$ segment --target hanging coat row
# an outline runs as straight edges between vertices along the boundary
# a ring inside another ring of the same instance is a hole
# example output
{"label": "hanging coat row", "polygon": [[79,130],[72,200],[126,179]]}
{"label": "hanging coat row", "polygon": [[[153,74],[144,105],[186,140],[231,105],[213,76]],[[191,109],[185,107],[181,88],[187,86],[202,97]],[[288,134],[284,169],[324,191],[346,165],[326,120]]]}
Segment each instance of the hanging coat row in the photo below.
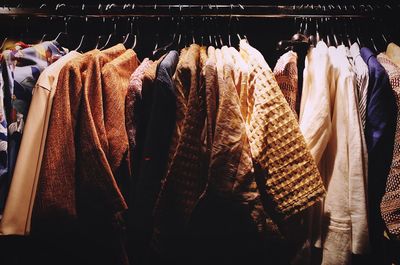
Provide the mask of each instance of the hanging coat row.
{"label": "hanging coat row", "polygon": [[[44,264],[60,258],[62,264],[152,264],[175,263],[238,264],[261,261],[277,264],[310,264],[311,260],[320,259],[316,264],[355,264],[354,254],[365,257],[373,264],[386,264],[384,230],[391,239],[398,237],[398,194],[396,125],[397,109],[397,89],[400,71],[398,63],[399,47],[391,43],[386,52],[376,56],[367,47],[360,50],[359,45],[328,47],[322,40],[308,50],[303,73],[297,71],[298,56],[293,50],[282,55],[273,72],[262,55],[245,40],[241,40],[239,49],[225,46],[219,49],[193,44],[179,51],[169,51],[160,58],[139,62],[136,53],[120,44],[104,50],[93,50],[83,54],[62,48],[56,41],[44,42],[33,46],[20,43],[3,53],[1,83],[2,140],[1,211],[0,234],[5,235],[29,235],[48,240],[49,255],[36,254]],[[298,85],[299,74],[304,74],[301,95]],[[321,249],[322,255],[314,255],[313,248]]]}

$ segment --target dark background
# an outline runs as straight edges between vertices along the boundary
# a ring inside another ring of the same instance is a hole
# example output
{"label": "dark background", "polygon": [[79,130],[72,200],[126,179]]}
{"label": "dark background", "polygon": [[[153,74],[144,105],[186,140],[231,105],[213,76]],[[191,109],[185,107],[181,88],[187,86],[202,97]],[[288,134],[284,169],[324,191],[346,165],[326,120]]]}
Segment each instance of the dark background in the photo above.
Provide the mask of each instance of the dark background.
{"label": "dark background", "polygon": [[[261,51],[269,65],[273,68],[277,59],[284,52],[276,50],[277,44],[280,40],[290,39],[300,28],[300,20],[295,21],[292,17],[288,19],[254,18],[242,18],[231,26],[231,34],[239,33],[248,37],[250,44]],[[378,49],[382,50],[386,48],[382,38],[382,32],[390,40],[399,42],[400,30],[399,31],[400,21],[387,17],[383,19],[362,19],[350,21],[349,19],[339,19],[321,25],[320,32],[323,36],[327,34],[336,34],[339,40],[349,38],[354,42],[357,36],[363,41],[366,46],[371,46],[370,39],[374,39]],[[0,33],[1,39],[9,37],[29,42],[41,39],[44,34],[48,35],[50,39],[57,35],[59,31],[64,31],[64,22],[62,18],[31,18],[29,21],[25,18],[0,17]],[[135,21],[135,27],[139,32],[137,51],[140,58],[150,56],[156,44],[162,45],[170,41],[176,25],[168,18],[163,18],[159,21],[155,18],[142,18]],[[32,251],[30,238],[12,237],[0,237],[0,265],[19,264],[33,264],[31,259]],[[114,31],[113,28],[114,22],[108,19],[104,22],[100,19],[90,19],[87,23],[83,19],[75,18],[68,23],[68,29],[71,39],[68,48],[72,49],[77,46],[82,34],[87,34],[94,40],[92,44],[95,45],[95,40],[99,36],[106,36]],[[219,18],[211,22],[204,23],[198,18],[193,21],[187,20],[181,32],[189,32],[193,31],[195,36],[220,34],[226,44],[229,18]],[[278,5],[307,4],[360,4],[359,1],[262,1],[258,0],[248,1],[193,1],[185,1],[185,4],[217,4],[269,5],[274,4]],[[10,5],[14,6],[19,3],[25,6],[38,6],[43,3],[55,4],[55,1],[35,1],[1,1],[0,5]],[[86,1],[71,0],[69,1],[60,1],[68,4],[103,4],[118,3],[123,4],[128,2],[119,0],[107,1],[84,0]],[[130,31],[129,24],[126,19],[120,19],[117,23],[117,32],[120,37]],[[180,1],[155,1],[135,0],[134,4],[184,4]],[[398,4],[398,1],[363,1],[363,4]],[[310,29],[309,33],[314,33],[315,20],[308,22]],[[35,251],[46,251],[45,247],[38,246]],[[49,245],[59,242],[45,242]]]}

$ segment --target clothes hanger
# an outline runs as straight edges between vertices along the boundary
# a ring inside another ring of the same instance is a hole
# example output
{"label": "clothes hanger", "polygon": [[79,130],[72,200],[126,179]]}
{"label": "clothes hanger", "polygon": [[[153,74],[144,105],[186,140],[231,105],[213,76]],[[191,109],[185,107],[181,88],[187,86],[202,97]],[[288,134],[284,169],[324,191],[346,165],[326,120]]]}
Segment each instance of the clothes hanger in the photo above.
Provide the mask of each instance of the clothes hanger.
{"label": "clothes hanger", "polygon": [[[287,50],[292,50],[296,52],[304,53],[310,47],[310,43],[309,39],[304,33],[306,28],[305,25],[304,17],[301,18],[300,26],[295,34],[288,40],[283,40],[279,41],[277,46],[277,50],[283,53],[289,51]],[[297,19],[295,17],[295,28],[297,23],[296,24]],[[303,30],[303,26],[304,24],[304,29]]]}
{"label": "clothes hanger", "polygon": [[198,28],[201,28],[201,30],[199,34],[200,34],[200,44],[201,46],[205,46],[204,42],[205,36],[205,26],[204,28],[205,21],[205,17],[202,17],[200,24]]}
{"label": "clothes hanger", "polygon": [[91,47],[94,47],[94,45],[90,45],[90,40],[86,33],[87,31],[88,26],[87,25],[88,21],[88,17],[85,17],[84,19],[85,23],[84,23],[83,27],[85,30],[81,37],[78,45],[74,50],[78,52],[85,52],[91,49]]}
{"label": "clothes hanger", "polygon": [[[133,31],[133,25],[135,18],[136,17],[133,17],[128,19],[130,23],[130,30],[125,36],[122,43],[126,48],[130,47],[132,49],[136,48],[137,40],[137,34],[134,34]],[[132,39],[132,43],[130,46],[130,42],[128,42],[131,38]]]}
{"label": "clothes hanger", "polygon": [[105,43],[102,47],[99,48],[99,50],[103,50],[111,47],[117,43],[119,42],[118,36],[117,33],[117,22],[118,18],[112,18],[113,26],[112,32],[109,34]]}
{"label": "clothes hanger", "polygon": [[[169,51],[175,48],[178,49],[177,45],[178,46],[180,45],[181,37],[180,29],[181,25],[181,18],[176,18],[172,17],[171,20],[171,21],[176,23],[175,26],[175,30],[173,34],[172,35],[172,41],[163,46],[155,49],[153,50],[152,55],[153,59],[157,59],[161,57],[161,56],[165,54]],[[158,46],[156,43],[156,47]]]}
{"label": "clothes hanger", "polygon": [[184,48],[186,48],[190,46],[190,37],[188,36],[189,28],[189,24],[187,23],[187,19],[186,17],[182,18],[184,19],[184,28],[185,26],[184,35]]}
{"label": "clothes hanger", "polygon": [[349,25],[351,24],[351,18],[350,18],[345,22],[344,26],[345,36],[346,43],[349,49],[352,45],[352,43],[351,34],[349,29]]}
{"label": "clothes hanger", "polygon": [[215,20],[216,26],[216,30],[218,33],[218,41],[221,48],[224,46],[225,46],[221,32],[222,32],[222,28],[219,28],[219,25],[225,25],[222,23],[218,23],[217,18]]}
{"label": "clothes hanger", "polygon": [[[153,53],[158,50],[159,46],[158,48],[159,44],[159,40],[160,36],[159,37],[159,32],[157,31],[155,35],[155,45],[153,49]],[[160,17],[157,17],[157,28],[159,28],[160,24]]]}
{"label": "clothes hanger", "polygon": [[[122,43],[126,48],[130,47],[132,49],[136,48],[137,40],[137,34],[134,34],[133,31],[133,26],[135,21],[135,17],[131,17],[133,18],[128,18],[128,21],[130,26],[129,31],[125,36]],[[126,4],[123,6],[123,10],[124,10],[130,5]],[[129,45],[128,39],[129,40],[132,39],[132,45]],[[133,11],[135,9],[135,5],[133,3],[132,8]]]}
{"label": "clothes hanger", "polygon": [[196,44],[196,40],[194,30],[194,24],[193,22],[194,18],[192,17],[190,17],[190,22],[191,32],[190,30],[191,34],[191,42],[192,44]]}

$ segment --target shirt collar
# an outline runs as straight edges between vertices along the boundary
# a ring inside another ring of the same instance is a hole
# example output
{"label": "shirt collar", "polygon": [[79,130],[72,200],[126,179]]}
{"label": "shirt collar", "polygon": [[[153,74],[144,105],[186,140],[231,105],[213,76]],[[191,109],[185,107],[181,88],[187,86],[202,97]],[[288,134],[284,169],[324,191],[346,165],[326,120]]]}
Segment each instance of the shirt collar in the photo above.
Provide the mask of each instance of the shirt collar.
{"label": "shirt collar", "polygon": [[360,52],[362,59],[363,57],[364,62],[368,64],[368,62],[370,58],[375,56],[375,54],[368,48],[365,47],[361,48]]}
{"label": "shirt collar", "polygon": [[386,55],[397,64],[400,65],[400,47],[397,45],[393,43],[389,43],[389,44],[386,51]]}
{"label": "shirt collar", "polygon": [[355,58],[360,55],[360,50],[359,46],[357,42],[356,42],[352,44],[350,48],[350,51],[353,58]]}

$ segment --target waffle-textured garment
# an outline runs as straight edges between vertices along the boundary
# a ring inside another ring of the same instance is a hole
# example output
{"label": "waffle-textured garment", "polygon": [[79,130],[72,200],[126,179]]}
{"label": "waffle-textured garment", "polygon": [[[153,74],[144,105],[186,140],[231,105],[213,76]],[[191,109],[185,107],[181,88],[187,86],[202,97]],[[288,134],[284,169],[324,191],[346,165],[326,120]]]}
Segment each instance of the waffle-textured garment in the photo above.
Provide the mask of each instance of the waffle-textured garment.
{"label": "waffle-textured garment", "polygon": [[392,89],[395,96],[398,110],[397,116],[396,129],[393,157],[391,166],[387,180],[385,192],[380,205],[381,213],[383,219],[390,234],[395,238],[399,240],[400,238],[400,119],[400,67],[398,66],[385,55],[386,54],[380,53],[377,58],[388,74]]}
{"label": "waffle-textured garment", "polygon": [[261,54],[243,39],[240,43],[240,52],[250,68],[249,85],[249,96],[255,100],[249,100],[249,108],[251,117],[247,129],[253,160],[259,168],[256,173],[261,174],[265,180],[265,190],[272,202],[272,206],[278,215],[290,216],[311,206],[325,195],[325,191],[322,180],[314,160],[309,151],[296,119],[284,97],[276,81],[270,68]]}
{"label": "waffle-textured garment", "polygon": [[133,171],[133,156],[136,144],[137,121],[139,112],[138,107],[141,103],[142,97],[142,86],[144,75],[146,70],[153,62],[146,57],[142,62],[132,74],[130,78],[130,81],[125,101],[125,121],[127,134],[128,136],[130,153],[131,155],[130,166]]}
{"label": "waffle-textured garment", "polygon": [[289,51],[284,54],[279,58],[273,71],[277,82],[284,96],[293,112],[298,116],[300,109],[300,95],[298,92],[298,78],[297,59],[297,55],[294,51]]}
{"label": "waffle-textured garment", "polygon": [[396,65],[400,67],[400,48],[397,44],[393,43],[389,43],[386,50],[386,54],[392,62],[396,64]]}
{"label": "waffle-textured garment", "polygon": [[155,238],[159,237],[161,243],[160,248],[168,240],[178,238],[185,227],[197,202],[204,189],[206,180],[205,167],[205,154],[204,141],[202,141],[202,134],[205,123],[206,112],[205,103],[205,82],[200,77],[201,70],[206,60],[205,48],[192,44],[187,51],[181,54],[174,79],[177,95],[186,106],[186,112],[180,112],[184,115],[181,125],[181,131],[180,136],[177,141],[176,149],[173,155],[168,172],[162,187],[156,209],[156,217]]}

